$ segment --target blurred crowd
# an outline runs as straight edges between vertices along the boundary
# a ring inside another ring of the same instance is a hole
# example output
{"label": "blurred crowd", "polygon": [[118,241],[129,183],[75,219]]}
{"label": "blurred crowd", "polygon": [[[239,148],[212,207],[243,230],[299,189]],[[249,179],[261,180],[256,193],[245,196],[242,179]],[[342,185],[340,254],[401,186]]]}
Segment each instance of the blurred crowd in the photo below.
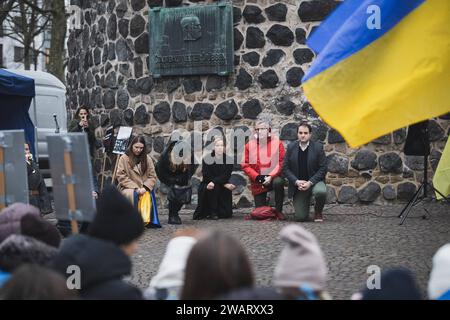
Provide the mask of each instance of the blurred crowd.
{"label": "blurred crowd", "polygon": [[[145,290],[141,290],[123,279],[132,273],[132,255],[138,251],[138,242],[145,230],[141,214],[115,187],[108,187],[98,199],[97,214],[85,234],[75,234],[63,239],[57,228],[40,214],[38,209],[29,205],[16,203],[0,211],[0,299],[90,299],[211,300],[215,299],[228,300],[276,300],[280,299],[307,300],[332,300],[327,287],[328,273],[327,262],[316,237],[298,223],[288,225],[281,229],[280,237],[285,245],[275,263],[271,287],[257,287],[252,264],[244,248],[238,240],[223,231],[186,228],[178,230],[168,243],[165,253],[158,270]],[[360,292],[355,292],[349,299],[395,299],[417,300],[426,299],[439,300],[450,299],[450,244],[446,244],[437,251],[433,258],[427,293],[428,297],[423,296],[412,272],[404,268],[386,269],[381,273],[380,288],[370,289],[362,282]]]}

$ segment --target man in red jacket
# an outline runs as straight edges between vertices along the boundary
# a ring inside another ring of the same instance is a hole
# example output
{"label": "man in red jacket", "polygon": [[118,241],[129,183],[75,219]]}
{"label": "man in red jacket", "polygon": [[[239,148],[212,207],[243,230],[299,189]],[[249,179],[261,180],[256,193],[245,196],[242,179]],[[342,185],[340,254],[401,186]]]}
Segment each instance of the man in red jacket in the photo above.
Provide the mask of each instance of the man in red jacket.
{"label": "man in red jacket", "polygon": [[255,128],[255,137],[248,142],[245,146],[243,158],[241,165],[242,170],[247,174],[251,182],[251,190],[255,200],[255,207],[267,206],[267,192],[274,190],[275,194],[275,208],[279,217],[283,217],[282,212],[284,196],[284,179],[280,176],[282,171],[282,165],[285,153],[285,148],[279,139],[272,134],[269,121],[257,121]]}

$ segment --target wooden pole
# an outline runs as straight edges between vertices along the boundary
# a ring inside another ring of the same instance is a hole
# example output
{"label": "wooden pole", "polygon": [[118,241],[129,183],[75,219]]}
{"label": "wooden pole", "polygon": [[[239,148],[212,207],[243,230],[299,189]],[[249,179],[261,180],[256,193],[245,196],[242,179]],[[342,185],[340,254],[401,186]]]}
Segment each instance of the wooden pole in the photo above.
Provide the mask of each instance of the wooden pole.
{"label": "wooden pole", "polygon": [[0,147],[0,210],[1,210],[6,207],[5,181],[4,166],[4,148],[2,147]]}
{"label": "wooden pole", "polygon": [[105,168],[107,154],[105,150],[103,158],[102,171],[102,175],[100,189],[100,193],[103,189],[104,182]]}
{"label": "wooden pole", "polygon": [[120,156],[122,155],[118,154],[117,155],[115,165],[112,178],[112,184],[114,184],[116,174],[118,166]]}
{"label": "wooden pole", "polygon": [[[69,209],[72,213],[76,213],[76,205],[75,190],[74,186],[73,181],[71,181],[66,183],[67,189]],[[64,153],[64,160],[66,178],[67,177],[73,178],[71,155],[69,151],[65,150]],[[72,234],[77,234],[79,233],[78,228],[78,224],[74,216],[72,216],[71,222]]]}

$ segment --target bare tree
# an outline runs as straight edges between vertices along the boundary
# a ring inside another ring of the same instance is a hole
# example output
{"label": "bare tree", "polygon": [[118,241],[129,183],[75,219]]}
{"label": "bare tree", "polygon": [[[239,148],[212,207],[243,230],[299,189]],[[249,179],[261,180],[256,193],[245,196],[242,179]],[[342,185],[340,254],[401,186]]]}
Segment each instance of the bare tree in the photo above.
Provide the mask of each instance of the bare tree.
{"label": "bare tree", "polygon": [[67,22],[67,18],[65,12],[65,5],[64,0],[52,0],[51,3],[52,18],[51,37],[50,58],[49,60],[48,71],[53,74],[57,77],[63,82],[65,82],[64,71],[64,57],[65,59],[64,45],[66,37]]}
{"label": "bare tree", "polygon": [[[24,46],[24,63],[25,69],[29,69],[32,59],[36,67],[38,55],[40,54],[48,56],[49,61],[47,70],[64,82],[64,59],[65,55],[64,46],[67,28],[67,19],[64,0],[0,0],[0,23],[3,22],[2,18],[8,22],[9,28],[4,35],[12,38],[18,41]],[[42,43],[38,49],[34,45],[34,40],[37,35],[50,29],[51,39],[49,53],[42,51]]]}
{"label": "bare tree", "polygon": [[15,2],[15,0],[0,0],[0,26],[2,25],[12,8]]}
{"label": "bare tree", "polygon": [[47,30],[51,18],[50,11],[38,8],[43,5],[41,0],[17,0],[7,14],[6,21],[8,26],[4,31],[4,36],[7,36],[17,41],[23,45],[23,50],[24,54],[23,58],[24,62],[24,69],[29,70],[32,62],[40,52],[34,47],[34,43],[35,37]]}

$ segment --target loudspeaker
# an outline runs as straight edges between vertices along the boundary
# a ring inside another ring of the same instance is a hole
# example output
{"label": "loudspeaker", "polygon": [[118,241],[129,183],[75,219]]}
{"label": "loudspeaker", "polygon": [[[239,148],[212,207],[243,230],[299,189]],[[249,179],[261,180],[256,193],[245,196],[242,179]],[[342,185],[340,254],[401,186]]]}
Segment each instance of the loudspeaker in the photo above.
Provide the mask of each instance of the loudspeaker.
{"label": "loudspeaker", "polygon": [[430,154],[430,145],[428,127],[428,120],[426,120],[409,126],[404,148],[404,154],[414,156],[426,156]]}

